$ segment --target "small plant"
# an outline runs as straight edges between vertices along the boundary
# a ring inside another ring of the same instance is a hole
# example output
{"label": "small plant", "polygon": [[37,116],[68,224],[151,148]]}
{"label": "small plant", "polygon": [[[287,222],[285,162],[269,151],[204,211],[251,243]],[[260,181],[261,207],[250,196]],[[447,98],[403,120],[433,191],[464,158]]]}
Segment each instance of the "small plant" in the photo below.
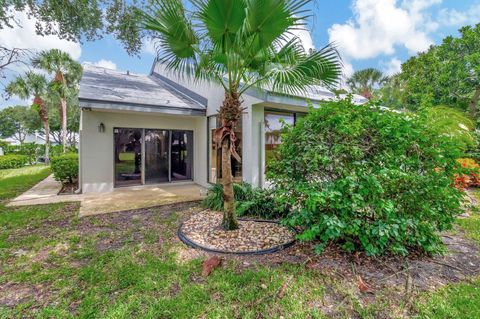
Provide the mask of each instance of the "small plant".
{"label": "small plant", "polygon": [[59,156],[53,157],[51,161],[51,168],[53,172],[54,179],[62,183],[63,185],[68,184],[72,184],[77,181],[78,175],[79,166],[78,159],[78,154],[70,153],[66,153],[68,154],[63,154]]}
{"label": "small plant", "polygon": [[429,253],[437,252],[443,248],[437,232],[450,228],[455,218],[461,211],[460,202],[463,194],[451,183],[460,168],[456,161],[461,151],[452,140],[429,129],[421,117],[382,109],[372,104],[357,106],[347,99],[339,102],[327,102],[317,109],[310,108],[308,115],[294,127],[285,127],[280,146],[275,160],[269,163],[268,177],[274,187],[277,199],[293,209],[286,219],[288,225],[302,227],[301,240],[317,240],[317,251],[321,252],[330,243],[338,243],[345,251],[364,251],[369,255],[378,255],[388,253],[406,255],[413,250]]}
{"label": "small plant", "polygon": [[0,156],[0,169],[8,169],[19,168],[25,166],[28,162],[29,158],[25,155],[21,155],[9,154],[10,155],[6,155]]}
{"label": "small plant", "polygon": [[[259,188],[253,188],[249,183],[240,183],[238,184],[234,184],[234,193],[236,204],[236,213],[241,216],[247,215],[253,217],[257,217],[271,219],[279,218],[285,216],[287,211],[282,205],[277,204],[271,191]],[[223,186],[220,184],[215,184],[209,189],[208,196],[203,201],[201,205],[212,210],[223,211]]]}

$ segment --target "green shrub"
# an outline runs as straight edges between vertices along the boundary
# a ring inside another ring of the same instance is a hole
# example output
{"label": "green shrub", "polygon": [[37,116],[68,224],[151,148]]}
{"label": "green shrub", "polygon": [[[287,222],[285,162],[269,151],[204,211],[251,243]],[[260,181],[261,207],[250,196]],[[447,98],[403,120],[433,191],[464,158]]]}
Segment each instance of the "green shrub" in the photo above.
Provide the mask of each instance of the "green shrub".
{"label": "green shrub", "polygon": [[[63,153],[63,145],[52,145],[49,150],[51,158],[60,156],[65,153]],[[66,149],[66,153],[64,154],[73,153],[78,153],[78,149],[74,146],[67,146]]]}
{"label": "green shrub", "polygon": [[317,251],[321,252],[329,243],[335,242],[348,251],[364,250],[369,256],[389,253],[406,255],[413,249],[428,253],[438,252],[442,247],[437,231],[450,228],[457,214],[461,212],[460,203],[462,193],[452,186],[453,177],[459,166],[455,160],[461,151],[450,140],[431,131],[421,117],[381,109],[373,105],[355,106],[348,100],[324,103],[317,109],[310,108],[308,115],[297,123],[295,127],[285,127],[276,159],[269,163],[268,177],[275,189],[276,199],[292,208],[285,222],[292,226],[299,226],[303,229],[299,236],[300,240],[318,240]]}
{"label": "green shrub", "polygon": [[19,168],[25,166],[28,162],[28,156],[23,155],[19,155],[9,154],[10,155],[6,155],[0,156],[0,169],[6,169]]}
{"label": "green shrub", "polygon": [[51,158],[51,168],[53,172],[55,180],[59,181],[63,184],[76,182],[78,175],[79,166],[78,165],[78,154],[70,153],[66,153],[68,154],[64,154]]}
{"label": "green shrub", "polygon": [[[234,192],[236,207],[236,211],[238,215],[243,216],[247,215],[251,217],[257,217],[270,219],[282,217],[286,214],[286,210],[280,205],[276,203],[270,191],[259,188],[253,188],[249,183],[241,183],[237,184],[234,184]],[[223,186],[220,184],[215,184],[209,189],[208,196],[203,201],[201,205],[212,210],[223,211]]]}
{"label": "green shrub", "polygon": [[18,145],[7,145],[4,150],[5,154],[8,154],[23,155],[27,156],[29,164],[32,165],[36,163],[38,154],[39,152],[42,148],[40,144],[37,144],[33,142],[28,142],[30,143],[25,143]]}

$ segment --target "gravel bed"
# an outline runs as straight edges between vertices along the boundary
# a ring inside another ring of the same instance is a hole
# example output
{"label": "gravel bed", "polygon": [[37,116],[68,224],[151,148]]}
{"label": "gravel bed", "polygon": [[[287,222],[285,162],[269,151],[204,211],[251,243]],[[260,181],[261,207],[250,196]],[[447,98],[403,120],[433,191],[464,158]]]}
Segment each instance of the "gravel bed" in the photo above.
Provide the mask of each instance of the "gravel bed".
{"label": "gravel bed", "polygon": [[191,216],[188,220],[183,223],[180,229],[180,233],[193,243],[201,248],[231,253],[240,253],[253,252],[272,249],[293,242],[295,237],[295,232],[283,226],[276,223],[250,220],[239,220],[239,229],[232,231],[226,231],[221,228],[222,213],[208,210],[204,210]]}

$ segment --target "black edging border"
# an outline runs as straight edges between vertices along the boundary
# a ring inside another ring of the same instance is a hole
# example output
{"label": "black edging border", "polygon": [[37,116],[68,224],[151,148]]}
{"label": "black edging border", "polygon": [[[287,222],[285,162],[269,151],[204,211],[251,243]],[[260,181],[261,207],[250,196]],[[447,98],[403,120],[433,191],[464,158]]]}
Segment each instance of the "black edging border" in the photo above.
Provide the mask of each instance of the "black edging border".
{"label": "black edging border", "polygon": [[[222,250],[209,248],[198,244],[189,239],[181,230],[184,223],[182,222],[179,227],[177,233],[178,238],[186,245],[192,248],[202,250],[213,253],[217,253],[235,255],[258,255],[274,253],[283,250],[292,246],[295,244],[296,240],[294,238],[293,240],[280,245],[275,246],[271,248],[267,249],[248,251],[243,251],[239,252]],[[257,222],[268,223],[279,224],[279,222],[259,219],[254,219],[238,218],[239,221],[252,221]],[[299,233],[294,229],[292,229],[297,235]]]}

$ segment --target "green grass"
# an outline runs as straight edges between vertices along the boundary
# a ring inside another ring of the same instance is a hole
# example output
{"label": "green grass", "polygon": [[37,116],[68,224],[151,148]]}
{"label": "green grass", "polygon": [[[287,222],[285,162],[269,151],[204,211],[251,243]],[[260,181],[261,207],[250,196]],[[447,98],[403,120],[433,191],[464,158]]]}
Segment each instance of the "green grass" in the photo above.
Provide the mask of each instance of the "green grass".
{"label": "green grass", "polygon": [[[422,298],[417,306],[420,318],[439,319],[445,319],[449,318],[456,319],[467,319],[480,318],[480,277],[465,283],[453,284],[447,286],[432,293],[426,295]],[[473,211],[470,217],[459,219],[458,224],[462,229],[467,237],[475,241],[480,245],[480,215],[477,211]],[[476,198],[480,203],[480,189],[473,189],[472,193]]]}
{"label": "green grass", "polygon": [[28,166],[21,168],[16,169],[12,169],[0,170],[0,203],[6,200],[11,199],[26,191],[34,185],[42,180],[47,177],[50,173],[50,168],[43,165],[37,165],[33,166]]}
{"label": "green grass", "polygon": [[[207,278],[201,277],[202,259],[182,257],[186,250],[174,237],[180,221],[185,217],[181,211],[166,212],[163,208],[151,209],[141,214],[123,217],[118,214],[78,218],[78,204],[72,203],[9,208],[0,205],[0,286],[4,287],[1,298],[16,296],[20,298],[9,306],[0,303],[0,318],[32,317],[37,318],[277,318],[328,318],[319,309],[328,305],[337,318],[375,318],[404,311],[390,298],[387,291],[375,291],[375,299],[368,302],[359,295],[356,283],[338,280],[298,264],[267,265],[253,261],[246,265],[240,260],[228,259]],[[422,294],[416,300],[414,311],[417,318],[480,318],[480,278],[466,282],[449,285],[436,291]],[[0,193],[6,200],[29,188],[48,174],[48,167],[32,167],[0,173]],[[478,215],[458,222],[470,238],[478,238]],[[277,295],[286,283],[286,289],[282,298]],[[15,184],[13,191],[8,188]]]}

